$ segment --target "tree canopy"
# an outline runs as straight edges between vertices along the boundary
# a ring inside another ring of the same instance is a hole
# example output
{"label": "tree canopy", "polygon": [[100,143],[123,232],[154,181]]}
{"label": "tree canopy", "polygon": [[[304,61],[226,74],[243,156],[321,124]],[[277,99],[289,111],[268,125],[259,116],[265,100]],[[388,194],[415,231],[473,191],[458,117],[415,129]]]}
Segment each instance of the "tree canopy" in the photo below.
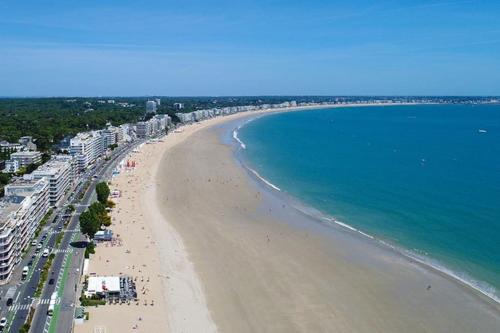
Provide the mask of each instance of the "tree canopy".
{"label": "tree canopy", "polygon": [[80,221],[80,229],[82,233],[86,235],[91,239],[93,239],[95,235],[100,228],[101,224],[97,217],[89,210],[86,210],[81,214],[79,219]]}
{"label": "tree canopy", "polygon": [[96,185],[97,200],[101,203],[101,204],[106,205],[108,198],[110,194],[110,190],[109,187],[106,182],[101,182]]}
{"label": "tree canopy", "polygon": [[86,235],[91,239],[93,239],[96,232],[100,230],[102,226],[109,226],[111,223],[111,219],[106,210],[106,206],[99,202],[95,202],[90,205],[88,209],[80,215],[80,228],[82,233]]}
{"label": "tree canopy", "polygon": [[[88,97],[90,98],[0,98],[0,140],[6,140],[10,142],[17,142],[20,137],[29,135],[33,137],[39,151],[48,151],[63,138],[77,134],[78,132],[101,129],[109,122],[115,126],[127,123],[134,123],[141,120],[145,117],[145,103],[151,97],[120,97],[112,98],[116,103],[107,103],[108,98]],[[303,100],[301,98],[281,96],[258,96],[250,97],[245,96],[241,97],[161,97],[161,103],[157,108],[157,113],[170,115],[174,121],[178,121],[175,112],[189,112],[204,109],[243,105],[256,105],[266,103],[278,103],[292,99]],[[179,110],[174,107],[174,103],[182,103],[185,107]]]}

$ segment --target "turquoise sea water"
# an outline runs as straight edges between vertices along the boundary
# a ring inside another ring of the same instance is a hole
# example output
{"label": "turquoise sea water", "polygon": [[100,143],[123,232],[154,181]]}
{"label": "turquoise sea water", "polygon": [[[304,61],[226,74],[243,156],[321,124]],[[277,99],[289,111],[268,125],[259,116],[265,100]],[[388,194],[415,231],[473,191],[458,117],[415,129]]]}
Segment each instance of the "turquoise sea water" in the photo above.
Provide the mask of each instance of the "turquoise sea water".
{"label": "turquoise sea water", "polygon": [[498,300],[500,287],[500,105],[421,105],[417,106],[396,106],[340,108],[276,114],[253,120],[239,130],[238,136],[247,146],[242,153],[244,161],[262,176],[289,194],[333,217],[360,230],[420,256],[426,261],[467,281]]}

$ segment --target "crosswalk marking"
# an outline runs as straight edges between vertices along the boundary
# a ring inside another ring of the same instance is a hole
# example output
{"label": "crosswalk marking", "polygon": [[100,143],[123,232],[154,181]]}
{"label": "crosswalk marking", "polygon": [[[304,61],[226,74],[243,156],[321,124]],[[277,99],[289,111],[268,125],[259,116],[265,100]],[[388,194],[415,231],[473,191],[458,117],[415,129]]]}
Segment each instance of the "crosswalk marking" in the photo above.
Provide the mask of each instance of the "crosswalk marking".
{"label": "crosswalk marking", "polygon": [[16,304],[11,307],[11,311],[27,310],[31,307],[31,303],[29,304]]}
{"label": "crosswalk marking", "polygon": [[[43,299],[36,299],[32,302],[34,303],[17,304],[12,305],[10,308],[11,311],[28,310],[31,306],[33,304],[36,306],[37,305],[47,305],[50,303],[50,299],[49,298],[45,298]],[[56,304],[59,304],[60,302],[60,298],[57,298],[56,300]]]}

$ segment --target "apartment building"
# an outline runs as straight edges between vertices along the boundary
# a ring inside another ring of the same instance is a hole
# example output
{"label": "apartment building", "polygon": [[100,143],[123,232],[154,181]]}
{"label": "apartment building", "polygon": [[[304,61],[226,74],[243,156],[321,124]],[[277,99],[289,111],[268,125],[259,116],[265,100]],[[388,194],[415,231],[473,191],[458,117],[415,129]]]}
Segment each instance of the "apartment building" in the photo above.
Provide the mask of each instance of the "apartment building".
{"label": "apartment building", "polygon": [[16,159],[16,161],[12,160],[6,160],[5,163],[4,172],[9,173],[16,173],[19,169],[20,168],[19,163]]}
{"label": "apartment building", "polygon": [[12,153],[10,156],[10,160],[18,161],[19,163],[19,167],[25,167],[29,165],[30,164],[37,164],[41,163],[42,159],[42,153],[37,151],[20,151],[18,152]]}
{"label": "apartment building", "polygon": [[138,138],[146,138],[153,137],[159,135],[164,132],[167,126],[171,124],[171,118],[167,115],[156,115],[147,121],[143,122],[138,122],[136,125],[136,134]]}
{"label": "apartment building", "polygon": [[123,141],[123,137],[124,137],[122,128],[119,127],[109,126],[101,132],[105,139],[105,147],[109,147],[110,145],[117,144]]}
{"label": "apartment building", "polygon": [[61,161],[67,163],[70,165],[70,173],[72,185],[77,183],[78,179],[78,166],[76,158],[71,155],[62,154],[58,155],[53,155],[50,160]]}
{"label": "apartment building", "polygon": [[22,252],[27,246],[40,222],[48,210],[49,206],[49,183],[47,179],[43,178],[38,180],[32,179],[18,179],[5,187],[5,197],[0,200],[0,284],[4,284],[8,282],[11,276],[14,267],[21,260]]}
{"label": "apartment building", "polygon": [[147,101],[146,104],[146,113],[156,113],[157,111],[157,103],[154,101]]}
{"label": "apartment building", "polygon": [[73,172],[71,163],[67,161],[52,159],[41,166],[30,175],[35,179],[41,179],[45,177],[49,183],[49,202],[50,206],[57,206],[64,195],[71,187],[73,182],[72,172]]}
{"label": "apartment building", "polygon": [[136,125],[136,134],[138,138],[146,138],[152,135],[152,133],[151,122],[147,121],[145,122],[138,122]]}
{"label": "apartment building", "polygon": [[96,131],[88,132],[78,133],[75,137],[70,140],[70,153],[76,158],[79,171],[82,171],[88,168],[92,164],[104,153],[106,148],[105,143],[105,137],[100,133]]}

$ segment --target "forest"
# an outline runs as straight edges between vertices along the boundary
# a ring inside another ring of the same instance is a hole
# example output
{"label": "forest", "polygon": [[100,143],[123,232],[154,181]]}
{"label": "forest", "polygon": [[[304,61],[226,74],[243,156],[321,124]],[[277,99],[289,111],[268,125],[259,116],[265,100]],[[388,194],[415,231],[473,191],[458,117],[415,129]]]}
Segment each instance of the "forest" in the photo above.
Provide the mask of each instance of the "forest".
{"label": "forest", "polygon": [[[154,98],[142,97],[115,97],[97,98],[0,98],[0,139],[15,143],[22,136],[32,136],[40,151],[48,151],[55,144],[65,137],[74,135],[79,132],[104,128],[108,122],[115,126],[127,123],[134,123],[141,120],[145,115],[145,105],[146,101]],[[162,97],[160,107],[159,105],[156,113],[173,115],[177,112],[190,112],[195,110],[220,107],[281,102],[292,99],[285,97],[270,97]],[[174,109],[174,103],[183,103],[185,107],[181,110]],[[116,103],[107,103],[111,98]],[[118,103],[129,103],[126,107]],[[174,122],[177,117],[173,117]]]}

